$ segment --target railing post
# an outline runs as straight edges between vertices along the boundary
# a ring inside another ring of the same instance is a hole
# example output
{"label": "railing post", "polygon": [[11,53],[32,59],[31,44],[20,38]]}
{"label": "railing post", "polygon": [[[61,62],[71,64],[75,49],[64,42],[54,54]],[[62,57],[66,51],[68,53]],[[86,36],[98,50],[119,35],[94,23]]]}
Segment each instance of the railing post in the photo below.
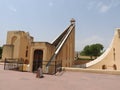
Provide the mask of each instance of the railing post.
{"label": "railing post", "polygon": [[6,61],[6,57],[5,59],[4,64],[4,71],[5,69]]}
{"label": "railing post", "polygon": [[22,73],[24,70],[23,71],[24,68],[24,60],[25,59],[21,58],[22,66]]}
{"label": "railing post", "polygon": [[55,62],[55,75],[56,73],[56,60]]}
{"label": "railing post", "polygon": [[61,61],[61,69],[62,67],[62,59]]}

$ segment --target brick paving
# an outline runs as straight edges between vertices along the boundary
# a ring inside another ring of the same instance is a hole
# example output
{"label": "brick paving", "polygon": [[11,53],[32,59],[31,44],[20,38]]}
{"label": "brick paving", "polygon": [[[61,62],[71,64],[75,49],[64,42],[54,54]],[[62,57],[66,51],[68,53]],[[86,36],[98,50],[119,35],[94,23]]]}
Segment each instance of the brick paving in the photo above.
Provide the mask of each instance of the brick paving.
{"label": "brick paving", "polygon": [[37,76],[33,73],[27,72],[22,72],[6,70],[3,70],[3,65],[0,65],[0,90],[120,90],[120,77],[119,75],[101,74],[90,73],[80,72],[74,72],[66,71],[57,75],[58,76],[52,75],[43,75],[46,77],[39,79],[35,77]]}

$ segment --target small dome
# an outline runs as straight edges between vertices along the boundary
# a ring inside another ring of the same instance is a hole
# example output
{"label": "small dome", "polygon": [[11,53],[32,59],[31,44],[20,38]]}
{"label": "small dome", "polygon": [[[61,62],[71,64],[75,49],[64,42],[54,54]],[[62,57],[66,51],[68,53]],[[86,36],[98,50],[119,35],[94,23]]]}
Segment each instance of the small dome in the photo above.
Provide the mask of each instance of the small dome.
{"label": "small dome", "polygon": [[71,24],[74,24],[75,23],[75,19],[73,18],[70,20]]}

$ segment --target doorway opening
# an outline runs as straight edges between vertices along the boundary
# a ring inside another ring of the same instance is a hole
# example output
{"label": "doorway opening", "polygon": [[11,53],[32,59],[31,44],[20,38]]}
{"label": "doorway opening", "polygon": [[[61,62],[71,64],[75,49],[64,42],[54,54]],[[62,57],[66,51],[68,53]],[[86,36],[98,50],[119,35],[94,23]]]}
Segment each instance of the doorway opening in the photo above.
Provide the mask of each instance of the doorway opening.
{"label": "doorway opening", "polygon": [[42,68],[43,55],[43,50],[40,50],[38,49],[34,51],[33,63],[33,67],[32,71],[34,72],[37,71],[38,67],[41,67]]}

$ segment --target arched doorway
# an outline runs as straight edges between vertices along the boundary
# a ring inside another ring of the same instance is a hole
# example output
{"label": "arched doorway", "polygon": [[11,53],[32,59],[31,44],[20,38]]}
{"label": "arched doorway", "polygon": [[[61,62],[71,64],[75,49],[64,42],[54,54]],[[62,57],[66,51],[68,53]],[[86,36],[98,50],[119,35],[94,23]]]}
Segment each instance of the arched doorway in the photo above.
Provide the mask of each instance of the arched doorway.
{"label": "arched doorway", "polygon": [[43,55],[43,50],[40,50],[38,49],[34,51],[33,64],[33,73],[35,70],[36,72],[39,66],[42,68]]}

